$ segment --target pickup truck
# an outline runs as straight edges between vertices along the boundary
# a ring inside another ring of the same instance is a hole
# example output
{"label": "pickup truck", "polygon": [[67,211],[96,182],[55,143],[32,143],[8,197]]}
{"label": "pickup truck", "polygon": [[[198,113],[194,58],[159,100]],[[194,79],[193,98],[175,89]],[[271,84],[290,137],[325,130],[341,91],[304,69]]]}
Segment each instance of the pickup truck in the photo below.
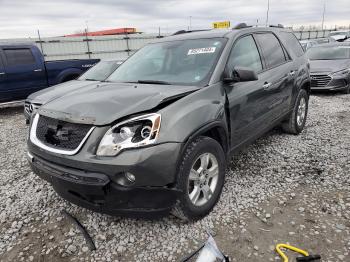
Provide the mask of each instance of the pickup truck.
{"label": "pickup truck", "polygon": [[32,44],[0,44],[0,103],[4,103],[18,100],[22,100],[32,93],[50,86],[74,79],[76,78],[100,60],[98,59],[61,60],[45,62],[44,57],[38,47]]}

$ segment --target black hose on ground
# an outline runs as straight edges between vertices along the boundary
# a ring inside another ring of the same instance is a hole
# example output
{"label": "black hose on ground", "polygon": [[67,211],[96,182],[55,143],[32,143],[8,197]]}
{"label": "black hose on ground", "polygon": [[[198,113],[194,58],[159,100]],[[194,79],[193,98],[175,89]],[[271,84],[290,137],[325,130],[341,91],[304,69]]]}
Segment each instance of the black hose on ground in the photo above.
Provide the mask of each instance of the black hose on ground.
{"label": "black hose on ground", "polygon": [[65,210],[62,210],[62,214],[66,216],[69,220],[75,224],[83,235],[85,239],[86,243],[89,247],[90,250],[92,251],[96,250],[96,247],[91,237],[83,225],[73,216]]}

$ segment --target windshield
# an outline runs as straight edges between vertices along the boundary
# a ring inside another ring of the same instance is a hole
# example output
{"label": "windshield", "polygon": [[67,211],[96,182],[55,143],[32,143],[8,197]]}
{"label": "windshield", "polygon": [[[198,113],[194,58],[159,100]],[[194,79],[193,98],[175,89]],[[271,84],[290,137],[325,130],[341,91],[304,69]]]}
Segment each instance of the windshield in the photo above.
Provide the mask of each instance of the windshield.
{"label": "windshield", "polygon": [[91,68],[86,72],[79,77],[78,80],[82,81],[86,80],[97,81],[101,81],[105,80],[108,76],[110,76],[121,63],[120,61],[101,61]]}
{"label": "windshield", "polygon": [[345,59],[349,59],[350,57],[350,46],[325,46],[321,47],[315,47],[308,49],[307,53],[306,53],[309,59],[312,60],[328,60]]}
{"label": "windshield", "polygon": [[183,40],[151,44],[144,47],[137,52],[122,64],[107,80],[113,82],[133,82],[161,84],[195,85],[204,86],[208,82],[223,47],[226,41],[224,38],[213,38],[211,39],[205,39]]}

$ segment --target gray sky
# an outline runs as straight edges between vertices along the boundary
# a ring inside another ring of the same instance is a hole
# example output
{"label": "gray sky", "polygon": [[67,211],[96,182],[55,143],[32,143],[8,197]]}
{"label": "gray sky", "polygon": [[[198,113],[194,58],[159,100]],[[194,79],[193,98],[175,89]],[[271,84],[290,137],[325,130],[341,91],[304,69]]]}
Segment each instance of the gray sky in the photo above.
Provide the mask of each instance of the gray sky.
{"label": "gray sky", "polygon": [[[192,29],[210,28],[212,22],[230,20],[232,25],[242,22],[255,25],[258,18],[260,24],[264,24],[266,19],[267,0],[153,0],[97,0],[93,1],[83,0],[0,0],[0,38],[10,38],[35,37],[38,28],[43,36],[55,36],[73,33],[83,29],[88,25],[90,31],[121,27],[136,27],[139,31],[150,32],[157,32],[159,25],[164,33],[188,28],[190,17],[192,16]],[[323,0],[270,0],[270,24],[299,25],[320,25],[322,20]],[[325,26],[330,27],[336,25],[350,25],[350,0],[326,0],[326,7]]]}

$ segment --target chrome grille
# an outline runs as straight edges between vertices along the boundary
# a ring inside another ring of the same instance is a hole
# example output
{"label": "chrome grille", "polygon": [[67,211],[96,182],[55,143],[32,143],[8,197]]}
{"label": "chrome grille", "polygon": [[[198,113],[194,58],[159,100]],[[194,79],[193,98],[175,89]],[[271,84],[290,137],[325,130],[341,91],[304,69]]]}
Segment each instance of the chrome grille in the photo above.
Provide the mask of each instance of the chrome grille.
{"label": "chrome grille", "polygon": [[311,87],[324,87],[328,85],[332,79],[331,76],[327,75],[311,75]]}
{"label": "chrome grille", "polygon": [[39,141],[45,145],[52,148],[62,150],[71,151],[77,149],[89,132],[92,127],[91,125],[71,123],[51,118],[44,116],[39,116],[36,128],[36,136]]}

